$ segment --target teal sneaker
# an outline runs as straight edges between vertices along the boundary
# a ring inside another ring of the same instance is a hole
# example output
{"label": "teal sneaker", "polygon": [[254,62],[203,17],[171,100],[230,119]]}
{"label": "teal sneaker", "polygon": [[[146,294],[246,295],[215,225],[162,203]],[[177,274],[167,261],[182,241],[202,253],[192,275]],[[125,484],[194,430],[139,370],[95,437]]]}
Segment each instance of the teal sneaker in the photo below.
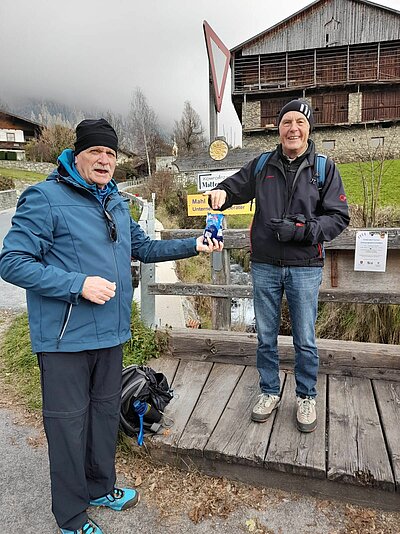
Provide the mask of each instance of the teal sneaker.
{"label": "teal sneaker", "polygon": [[117,511],[125,510],[129,508],[133,507],[137,505],[139,501],[139,494],[136,490],[127,488],[114,488],[113,492],[106,495],[97,499],[89,501],[91,506],[98,506],[107,507]]}
{"label": "teal sneaker", "polygon": [[73,530],[62,529],[60,530],[61,534],[103,534],[103,532],[97,524],[92,520],[88,518],[87,522],[80,528],[81,529],[71,531]]}

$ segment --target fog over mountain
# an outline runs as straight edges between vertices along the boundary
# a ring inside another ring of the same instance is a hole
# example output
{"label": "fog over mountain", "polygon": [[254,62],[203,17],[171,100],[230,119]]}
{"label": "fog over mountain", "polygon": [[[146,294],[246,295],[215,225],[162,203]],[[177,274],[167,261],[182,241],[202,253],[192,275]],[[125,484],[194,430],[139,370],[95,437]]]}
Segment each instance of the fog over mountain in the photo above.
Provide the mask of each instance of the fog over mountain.
{"label": "fog over mountain", "polygon": [[[133,91],[139,86],[158,116],[165,130],[172,129],[174,121],[180,118],[185,100],[189,100],[208,131],[208,62],[202,25],[205,19],[228,48],[236,46],[293,14],[310,3],[304,0],[286,0],[282,2],[270,2],[266,0],[199,0],[192,2],[181,0],[149,0],[142,2],[131,0],[117,0],[113,2],[102,0],[0,0],[0,102],[5,102],[16,112],[28,116],[32,110],[36,116],[39,107],[38,102],[45,101],[47,109],[67,121],[77,121],[82,116],[107,110],[124,115],[128,114]],[[220,134],[225,134],[237,143],[240,138],[240,126],[230,99],[230,84],[228,79],[219,125]],[[400,10],[400,0],[381,0],[380,4]]]}

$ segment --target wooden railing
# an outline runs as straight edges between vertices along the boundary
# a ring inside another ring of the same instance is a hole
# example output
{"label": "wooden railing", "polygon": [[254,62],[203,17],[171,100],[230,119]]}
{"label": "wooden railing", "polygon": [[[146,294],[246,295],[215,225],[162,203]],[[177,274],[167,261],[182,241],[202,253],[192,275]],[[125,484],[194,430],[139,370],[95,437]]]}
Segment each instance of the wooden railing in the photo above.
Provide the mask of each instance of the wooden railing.
{"label": "wooden railing", "polygon": [[[337,238],[331,242],[325,244],[326,258],[323,279],[319,294],[319,300],[323,302],[338,302],[400,304],[400,228],[375,228],[370,230],[388,233],[388,248],[386,268],[385,273],[354,271],[354,258],[356,231],[361,229],[352,228],[345,231]],[[218,330],[230,330],[231,324],[231,298],[252,298],[253,292],[251,285],[231,285],[230,280],[229,257],[231,249],[249,249],[250,244],[249,235],[249,230],[225,230],[224,235],[224,249],[222,253],[222,262],[211,262],[220,265],[218,269],[212,268],[211,284],[161,283],[150,283],[147,288],[148,294],[159,295],[210,296],[213,302],[212,311],[212,328]],[[161,234],[162,239],[194,237],[199,235],[199,230],[164,230]]]}

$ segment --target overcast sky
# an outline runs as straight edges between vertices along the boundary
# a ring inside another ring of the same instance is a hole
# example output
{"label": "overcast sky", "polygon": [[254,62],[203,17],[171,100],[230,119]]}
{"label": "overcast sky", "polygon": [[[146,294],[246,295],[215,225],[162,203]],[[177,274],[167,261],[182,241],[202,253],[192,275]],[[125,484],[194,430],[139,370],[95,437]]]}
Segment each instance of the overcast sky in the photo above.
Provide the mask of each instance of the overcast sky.
{"label": "overcast sky", "polygon": [[[202,24],[205,19],[225,45],[230,49],[275,24],[312,2],[301,0],[113,0],[0,0],[0,99],[12,104],[16,98],[30,97],[51,99],[80,108],[94,106],[124,114],[128,112],[133,90],[139,85],[162,123],[171,128],[174,120],[180,118],[184,101],[188,99],[200,115],[208,132],[208,63]],[[230,84],[228,82],[219,121],[219,133],[225,132],[231,141],[239,142],[240,128],[230,97]],[[380,0],[380,4],[400,10],[400,0]]]}

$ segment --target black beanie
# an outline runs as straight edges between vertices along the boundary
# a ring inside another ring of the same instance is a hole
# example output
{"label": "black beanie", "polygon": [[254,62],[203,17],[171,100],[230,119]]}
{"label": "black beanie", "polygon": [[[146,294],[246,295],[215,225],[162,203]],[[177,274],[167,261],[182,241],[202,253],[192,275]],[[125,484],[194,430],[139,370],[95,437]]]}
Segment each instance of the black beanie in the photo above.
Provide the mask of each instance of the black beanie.
{"label": "black beanie", "polygon": [[292,100],[283,107],[280,112],[278,116],[277,126],[278,128],[283,116],[288,112],[292,111],[296,111],[301,113],[305,116],[308,121],[310,125],[310,133],[312,129],[314,124],[313,112],[309,104],[302,100]]}
{"label": "black beanie", "polygon": [[93,146],[102,146],[110,148],[117,153],[118,145],[118,140],[116,132],[112,127],[105,119],[101,118],[102,119],[87,119],[82,121],[77,125],[76,130],[75,155],[77,155],[81,152]]}

